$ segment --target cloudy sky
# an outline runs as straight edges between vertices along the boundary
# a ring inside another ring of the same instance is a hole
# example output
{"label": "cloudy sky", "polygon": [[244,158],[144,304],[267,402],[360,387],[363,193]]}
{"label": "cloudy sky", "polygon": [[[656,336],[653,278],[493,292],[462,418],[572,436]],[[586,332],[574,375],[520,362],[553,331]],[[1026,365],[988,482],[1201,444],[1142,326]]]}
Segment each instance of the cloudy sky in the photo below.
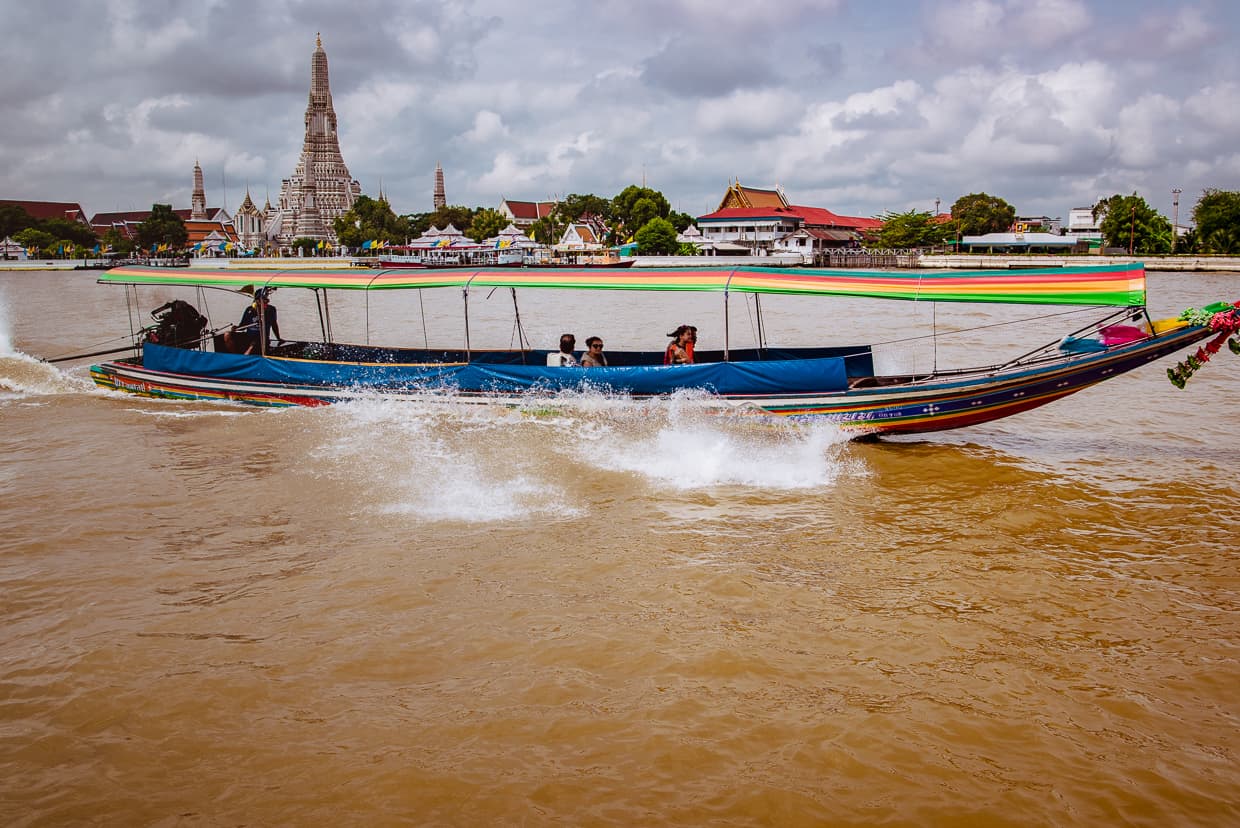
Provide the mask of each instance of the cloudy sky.
{"label": "cloudy sky", "polygon": [[574,192],[610,196],[643,179],[666,194],[676,209],[697,215],[714,209],[731,177],[754,186],[781,185],[794,202],[854,215],[949,206],[962,194],[984,191],[1004,197],[1022,214],[1059,216],[1111,194],[1138,191],[1170,218],[1173,187],[1182,188],[1181,221],[1204,188],[1240,189],[1240,8],[1234,0],[774,0],[534,0],[380,0],[343,3],[320,0],[96,0],[85,2],[0,0],[4,31],[0,78],[0,198],[76,201],[94,212],[147,208],[156,201],[188,208],[195,158],[205,170],[208,201],[235,210],[248,186],[259,206],[293,170],[300,148],[316,31],[323,34],[344,159],[368,195],[382,187],[398,213],[430,210],[434,164],[444,165],[449,203],[496,206],[501,198],[545,199]]}

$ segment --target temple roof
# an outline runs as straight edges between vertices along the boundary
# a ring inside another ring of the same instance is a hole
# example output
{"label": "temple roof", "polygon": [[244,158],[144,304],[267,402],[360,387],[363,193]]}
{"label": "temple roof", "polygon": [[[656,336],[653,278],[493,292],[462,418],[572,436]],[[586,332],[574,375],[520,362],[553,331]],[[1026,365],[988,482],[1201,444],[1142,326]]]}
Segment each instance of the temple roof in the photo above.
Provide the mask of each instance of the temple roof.
{"label": "temple roof", "polygon": [[551,201],[539,202],[505,199],[501,202],[501,206],[506,205],[510,213],[516,218],[524,220],[535,220],[545,217],[550,214],[557,202]]}
{"label": "temple roof", "polygon": [[729,208],[787,208],[789,205],[780,188],[770,189],[765,189],[742,186],[737,179],[727,190],[717,209],[721,210]]}
{"label": "temple roof", "polygon": [[882,223],[880,219],[839,215],[825,209],[793,205],[785,207],[761,208],[757,207],[741,208],[725,208],[697,218],[700,222],[718,223],[731,220],[786,219],[798,220],[806,226],[815,226],[827,228],[866,229],[881,227]]}
{"label": "temple roof", "polygon": [[218,221],[193,220],[184,222],[188,234],[187,243],[192,244],[203,241],[213,234],[231,241],[237,241],[237,235],[234,227],[230,224]]}
{"label": "temple roof", "polygon": [[0,199],[0,205],[12,205],[20,207],[33,218],[44,220],[52,218],[58,218],[87,223],[85,214],[79,203],[69,202],[54,202]]}

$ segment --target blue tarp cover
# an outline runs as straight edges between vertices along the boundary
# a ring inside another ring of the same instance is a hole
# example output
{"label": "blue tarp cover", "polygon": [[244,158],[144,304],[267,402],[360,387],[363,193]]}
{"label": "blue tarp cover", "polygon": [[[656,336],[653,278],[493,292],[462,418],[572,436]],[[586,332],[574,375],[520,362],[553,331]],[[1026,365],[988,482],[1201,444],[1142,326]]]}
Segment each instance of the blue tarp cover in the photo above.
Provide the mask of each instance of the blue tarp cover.
{"label": "blue tarp cover", "polygon": [[699,389],[723,395],[767,395],[834,391],[848,388],[843,358],[715,363],[678,366],[647,366],[592,368],[492,364],[442,365],[367,364],[308,361],[176,349],[147,343],[144,347],[143,364],[148,370],[236,381],[367,389],[453,389],[464,391],[515,393],[536,391],[593,390],[641,395],[669,394],[683,389]]}

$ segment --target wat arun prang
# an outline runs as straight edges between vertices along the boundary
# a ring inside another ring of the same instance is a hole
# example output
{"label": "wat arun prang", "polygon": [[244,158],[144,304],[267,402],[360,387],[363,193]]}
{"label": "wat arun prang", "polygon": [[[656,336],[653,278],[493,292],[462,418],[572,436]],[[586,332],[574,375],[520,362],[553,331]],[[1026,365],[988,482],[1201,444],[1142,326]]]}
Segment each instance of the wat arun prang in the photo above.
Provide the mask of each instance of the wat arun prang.
{"label": "wat arun prang", "polygon": [[336,244],[333,220],[348,211],[361,193],[361,184],[352,178],[341,154],[337,134],[337,119],[333,108],[328,75],[328,61],[320,37],[316,37],[316,47],[312,56],[311,85],[305,119],[305,134],[302,153],[292,176],[282,181],[276,216],[277,225],[269,228],[284,247],[297,238],[323,239]]}

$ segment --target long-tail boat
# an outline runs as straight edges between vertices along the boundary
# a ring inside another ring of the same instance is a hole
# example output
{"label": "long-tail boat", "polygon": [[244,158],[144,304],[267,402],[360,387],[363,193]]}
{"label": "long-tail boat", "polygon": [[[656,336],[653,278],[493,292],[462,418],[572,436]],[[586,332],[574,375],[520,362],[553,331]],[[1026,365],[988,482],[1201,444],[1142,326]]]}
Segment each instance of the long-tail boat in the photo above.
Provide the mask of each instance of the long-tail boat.
{"label": "long-tail boat", "polygon": [[[1240,307],[1226,302],[1187,312],[1180,319],[1155,321],[1147,314],[1144,267],[1138,263],[1116,266],[956,272],[868,272],[789,268],[604,269],[302,270],[157,269],[133,266],[116,268],[102,275],[101,284],[130,286],[157,285],[242,290],[296,288],[315,292],[322,340],[268,343],[261,336],[255,353],[234,353],[195,311],[178,332],[165,305],[160,325],[134,331],[133,355],[91,366],[91,376],[99,386],[150,397],[231,401],[266,406],[319,405],[375,397],[519,405],[571,404],[572,392],[593,391],[642,399],[692,390],[704,406],[800,418],[826,418],[858,434],[913,433],[952,429],[999,419],[1046,404],[1207,340],[1212,340],[1167,374],[1178,386],[1226,342],[1239,354]],[[1087,306],[1099,309],[1092,323],[1020,356],[999,363],[895,375],[876,374],[871,345],[823,345],[811,347],[730,347],[729,298],[736,294],[835,295],[929,302],[965,302]],[[548,350],[528,347],[482,351],[469,345],[469,293],[498,289],[528,289],[691,291],[716,293],[722,297],[723,349],[697,352],[693,364],[664,366],[662,351],[608,351],[608,367],[547,367]],[[424,290],[452,288],[464,291],[464,348],[395,348],[338,342],[333,338],[328,294],[333,291]]]}

